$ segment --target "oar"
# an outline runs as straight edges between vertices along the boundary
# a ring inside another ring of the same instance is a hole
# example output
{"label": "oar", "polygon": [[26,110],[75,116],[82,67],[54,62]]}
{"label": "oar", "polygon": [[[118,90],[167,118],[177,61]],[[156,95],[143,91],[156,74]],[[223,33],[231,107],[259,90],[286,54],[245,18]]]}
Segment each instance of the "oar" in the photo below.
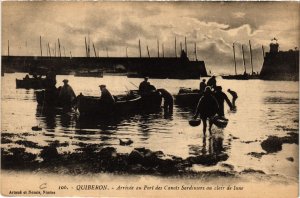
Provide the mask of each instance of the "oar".
{"label": "oar", "polygon": [[137,88],[140,88],[138,86],[131,82],[129,82]]}

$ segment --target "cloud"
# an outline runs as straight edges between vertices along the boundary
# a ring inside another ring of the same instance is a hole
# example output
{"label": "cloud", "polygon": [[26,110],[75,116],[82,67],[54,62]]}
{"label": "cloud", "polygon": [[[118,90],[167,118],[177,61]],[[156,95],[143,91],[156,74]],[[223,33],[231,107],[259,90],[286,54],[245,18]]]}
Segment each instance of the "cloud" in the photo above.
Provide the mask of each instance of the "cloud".
{"label": "cloud", "polygon": [[[261,45],[267,46],[273,37],[278,37],[281,50],[287,50],[299,45],[300,40],[299,36],[300,22],[299,16],[300,8],[298,3],[288,2],[2,2],[2,54],[6,54],[7,48],[7,39],[11,44],[11,53],[17,55],[39,55],[39,36],[42,36],[43,47],[49,42],[53,49],[58,37],[67,51],[72,51],[73,56],[85,56],[85,50],[84,37],[89,38],[101,52],[107,47],[111,56],[124,56],[126,47],[130,56],[138,56],[138,40],[141,39],[142,53],[146,57],[148,45],[151,56],[157,56],[157,40],[164,45],[166,56],[174,56],[174,39],[176,35],[178,52],[180,41],[183,45],[186,36],[190,58],[194,59],[194,44],[197,43],[198,55],[212,71],[221,72],[232,71],[233,60],[232,55],[232,43],[236,43],[238,47],[237,52],[238,65],[242,64],[240,45],[248,46],[248,41],[251,40],[255,60],[255,68],[260,68],[262,59],[261,52]],[[249,51],[247,47],[247,64],[249,61]],[[28,46],[24,47],[27,40]]]}

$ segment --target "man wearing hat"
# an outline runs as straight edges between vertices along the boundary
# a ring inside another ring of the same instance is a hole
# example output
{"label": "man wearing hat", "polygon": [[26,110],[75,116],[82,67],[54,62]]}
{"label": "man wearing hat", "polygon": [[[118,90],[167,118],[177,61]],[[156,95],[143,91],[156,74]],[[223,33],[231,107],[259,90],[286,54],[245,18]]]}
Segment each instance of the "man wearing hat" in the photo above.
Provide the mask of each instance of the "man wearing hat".
{"label": "man wearing hat", "polygon": [[100,86],[101,95],[100,99],[107,104],[113,104],[115,101],[113,97],[109,91],[107,90],[106,85],[100,85],[99,88]]}
{"label": "man wearing hat", "polygon": [[62,82],[65,84],[61,87],[59,95],[59,99],[61,103],[65,106],[66,105],[70,105],[72,102],[76,97],[76,96],[73,89],[72,88],[68,83],[68,80],[66,79],[65,78]]}
{"label": "man wearing hat", "polygon": [[148,79],[150,78],[146,77],[145,77],[143,82],[140,83],[139,88],[139,92],[142,94],[147,93],[149,89],[149,84]]}

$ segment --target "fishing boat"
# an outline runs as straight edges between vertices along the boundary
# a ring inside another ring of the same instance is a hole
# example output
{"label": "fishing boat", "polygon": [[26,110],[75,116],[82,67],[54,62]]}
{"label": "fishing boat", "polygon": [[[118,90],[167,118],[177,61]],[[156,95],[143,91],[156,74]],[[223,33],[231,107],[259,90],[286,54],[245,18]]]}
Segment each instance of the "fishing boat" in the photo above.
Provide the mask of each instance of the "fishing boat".
{"label": "fishing boat", "polygon": [[249,80],[249,75],[245,75],[239,74],[241,75],[232,75],[222,76],[223,79],[227,79],[232,80],[230,79],[235,80]]}
{"label": "fishing boat", "polygon": [[76,71],[74,75],[74,76],[85,77],[97,77],[102,78],[103,76],[103,71],[101,70],[97,70],[97,69],[95,70],[89,70],[85,71],[81,70],[82,71]]}
{"label": "fishing boat", "polygon": [[223,75],[222,77],[223,79],[234,80],[244,80],[255,79],[259,79],[259,75],[254,73],[253,68],[252,52],[251,41],[249,40],[250,57],[252,72],[252,74],[248,74],[246,70],[245,59],[244,50],[244,46],[242,45],[243,64],[244,68],[244,74],[237,74],[236,63],[235,50],[235,46],[233,42],[233,54],[235,70],[235,75]]}
{"label": "fishing boat", "polygon": [[175,102],[180,106],[195,108],[196,108],[197,105],[199,100],[202,95],[200,93],[198,89],[195,89],[193,90],[189,88],[180,88],[179,92],[178,93],[175,97]]}
{"label": "fishing boat", "polygon": [[41,89],[45,88],[46,83],[46,79],[44,78],[24,78],[22,79],[16,79],[16,88],[34,89]]}
{"label": "fishing boat", "polygon": [[128,94],[124,95],[120,95],[114,96],[115,100],[115,104],[108,104],[102,101],[100,97],[79,95],[77,98],[77,106],[81,116],[91,115],[95,115],[98,117],[102,117],[118,115],[126,115],[130,114],[143,112],[149,110],[157,110],[161,108],[162,97],[158,91],[156,91],[146,96],[145,95],[141,96],[136,89],[128,92]]}

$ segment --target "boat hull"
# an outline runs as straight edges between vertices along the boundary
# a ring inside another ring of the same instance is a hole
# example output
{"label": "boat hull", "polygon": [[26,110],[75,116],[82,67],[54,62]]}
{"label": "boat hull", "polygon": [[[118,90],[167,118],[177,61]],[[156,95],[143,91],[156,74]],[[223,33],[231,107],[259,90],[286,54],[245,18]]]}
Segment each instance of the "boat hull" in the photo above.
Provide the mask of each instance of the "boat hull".
{"label": "boat hull", "polygon": [[249,80],[250,79],[248,75],[229,75],[227,76],[222,76],[223,79],[230,80]]}
{"label": "boat hull", "polygon": [[22,79],[16,79],[16,88],[33,89],[41,89],[45,88],[46,84],[46,80],[44,79],[40,79],[28,78],[30,79],[26,79],[20,80]]}
{"label": "boat hull", "polygon": [[197,105],[202,95],[199,92],[199,90],[184,89],[180,89],[179,93],[175,96],[175,100],[176,104],[180,106],[187,107],[196,108]]}
{"label": "boat hull", "polygon": [[100,97],[86,96],[77,96],[77,106],[80,113],[80,116],[84,116],[93,115],[96,117],[101,117],[125,115],[133,114],[143,112],[150,110],[158,110],[161,106],[162,98],[159,92],[155,92],[147,97],[141,96],[134,91],[130,91],[132,93],[125,96],[115,96],[116,102],[113,104],[108,104],[102,101]]}

